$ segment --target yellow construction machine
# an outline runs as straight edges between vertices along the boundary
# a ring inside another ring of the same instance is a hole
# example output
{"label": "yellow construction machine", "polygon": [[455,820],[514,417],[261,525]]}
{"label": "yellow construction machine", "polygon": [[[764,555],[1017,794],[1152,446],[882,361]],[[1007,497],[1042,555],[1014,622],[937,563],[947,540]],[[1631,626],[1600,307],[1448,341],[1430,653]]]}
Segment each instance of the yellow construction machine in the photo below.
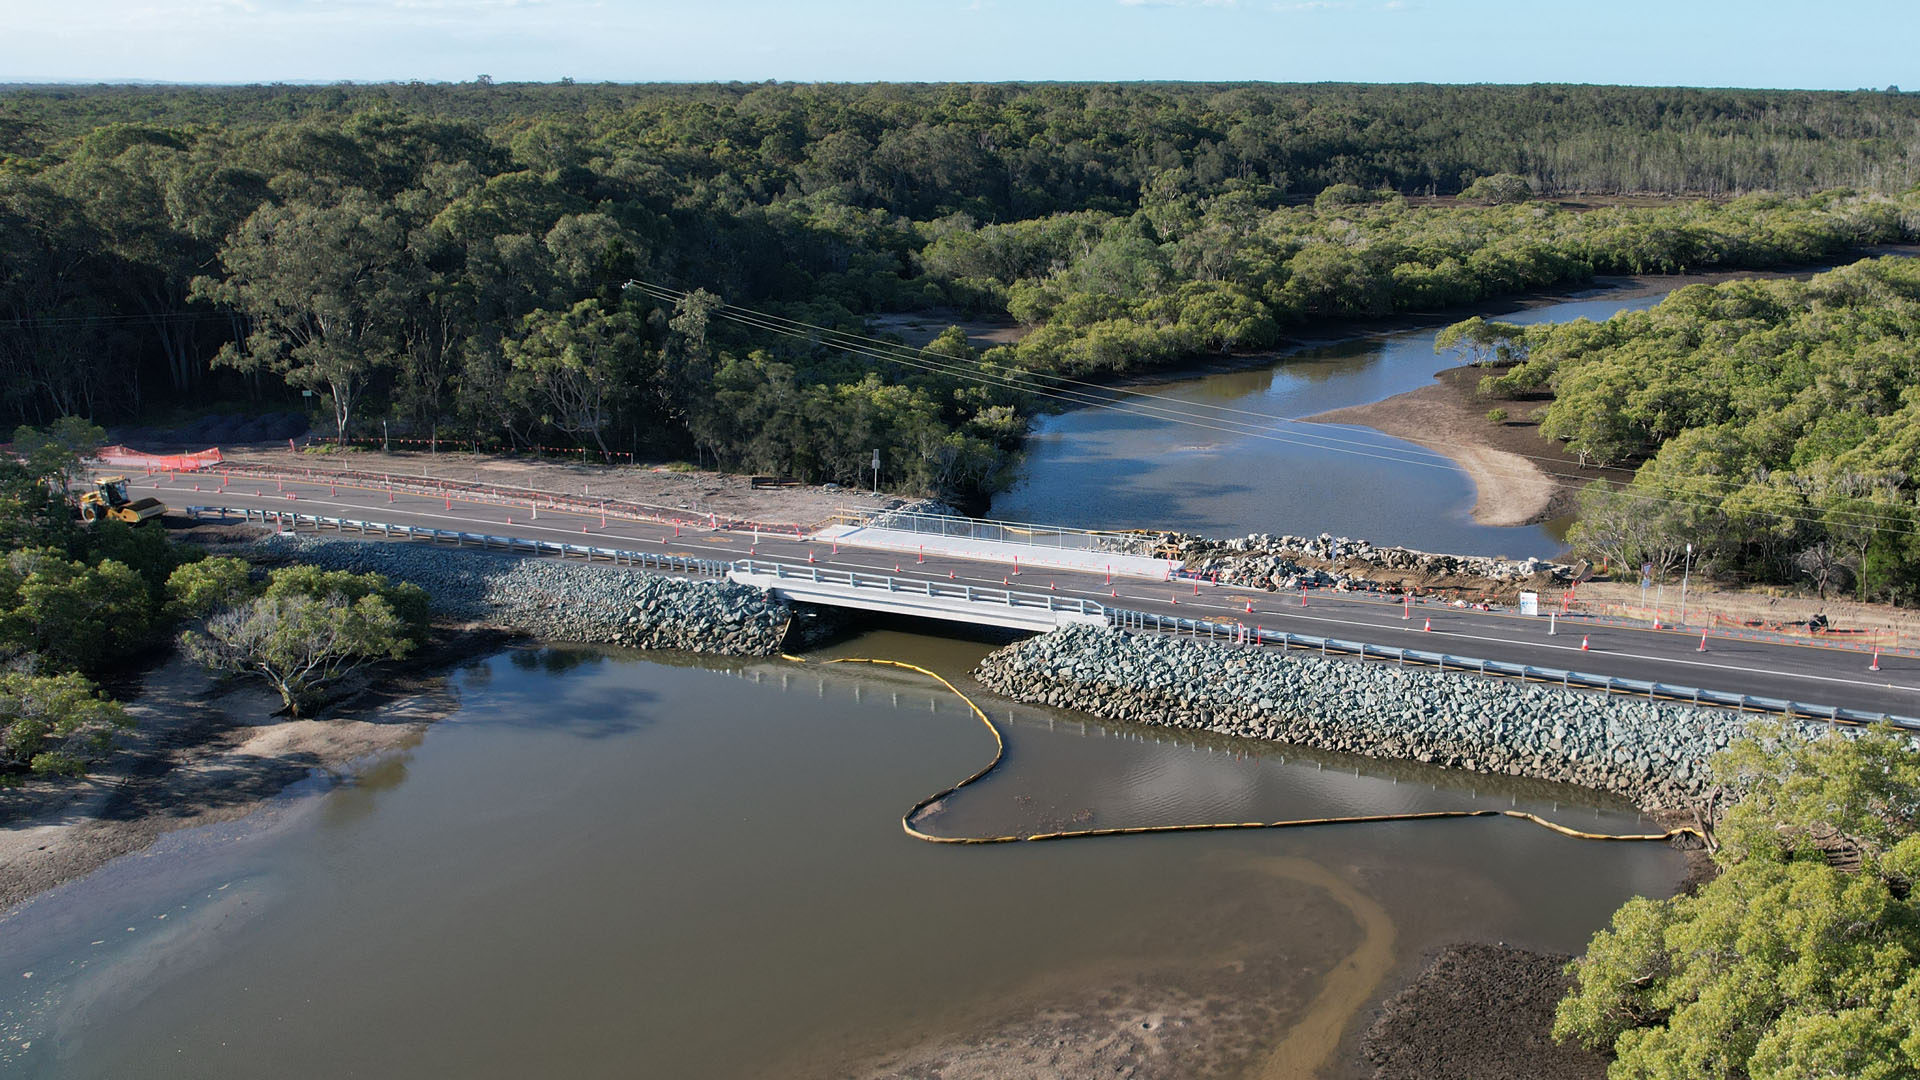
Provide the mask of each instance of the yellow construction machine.
{"label": "yellow construction machine", "polygon": [[82,520],[90,523],[107,519],[117,520],[136,525],[165,514],[167,506],[155,498],[130,499],[128,492],[129,482],[126,476],[96,478],[96,490],[81,493],[79,510]]}

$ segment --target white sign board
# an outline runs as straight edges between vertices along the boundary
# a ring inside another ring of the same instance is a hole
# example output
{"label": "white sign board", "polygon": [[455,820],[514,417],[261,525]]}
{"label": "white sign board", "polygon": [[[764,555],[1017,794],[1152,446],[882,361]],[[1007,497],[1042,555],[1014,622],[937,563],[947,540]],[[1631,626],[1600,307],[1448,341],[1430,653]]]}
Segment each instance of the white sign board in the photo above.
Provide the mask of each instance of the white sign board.
{"label": "white sign board", "polygon": [[1537,592],[1519,592],[1518,597],[1518,606],[1519,614],[1526,616],[1536,616],[1540,614],[1539,607],[1539,598]]}

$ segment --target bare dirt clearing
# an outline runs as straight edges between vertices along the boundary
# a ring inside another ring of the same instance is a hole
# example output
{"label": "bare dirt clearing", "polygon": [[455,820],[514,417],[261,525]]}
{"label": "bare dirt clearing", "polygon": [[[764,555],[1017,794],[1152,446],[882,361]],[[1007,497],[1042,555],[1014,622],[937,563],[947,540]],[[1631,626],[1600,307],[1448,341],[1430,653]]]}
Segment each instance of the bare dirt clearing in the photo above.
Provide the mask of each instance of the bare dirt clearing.
{"label": "bare dirt clearing", "polygon": [[723,517],[795,525],[816,525],[840,509],[886,507],[908,501],[883,490],[879,493],[821,485],[754,487],[751,476],[703,471],[658,464],[610,466],[533,458],[453,452],[443,453],[359,451],[324,454],[263,448],[243,448],[228,452],[228,461],[284,469],[358,472],[486,484],[624,501]]}

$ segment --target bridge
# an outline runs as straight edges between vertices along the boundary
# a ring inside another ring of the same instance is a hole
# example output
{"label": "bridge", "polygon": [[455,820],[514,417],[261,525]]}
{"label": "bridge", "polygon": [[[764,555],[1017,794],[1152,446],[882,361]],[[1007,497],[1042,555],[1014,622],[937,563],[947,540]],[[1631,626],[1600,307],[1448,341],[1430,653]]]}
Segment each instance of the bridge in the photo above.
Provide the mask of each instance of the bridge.
{"label": "bridge", "polygon": [[1910,649],[1871,656],[1854,648],[1709,634],[1710,648],[1701,652],[1701,631],[1463,610],[1365,593],[1283,593],[1169,578],[1174,567],[1147,551],[1152,536],[934,516],[854,511],[809,530],[789,524],[723,520],[684,509],[604,501],[573,493],[504,488],[432,477],[223,464],[201,472],[135,477],[134,486],[172,503],[300,513],[367,524],[371,531],[412,529],[494,546],[559,544],[667,558],[667,572],[732,574],[741,559],[786,570],[756,569],[752,577],[773,576],[777,592],[814,591],[814,601],[938,618],[1032,630],[1093,615],[1142,629],[1288,647],[1321,647],[1367,657],[1438,658],[1450,670],[1469,670],[1685,699],[1777,702],[1824,714],[1920,716],[1920,656]]}
{"label": "bridge", "polygon": [[[1033,632],[1075,622],[1103,623],[1144,631],[1186,634],[1245,647],[1274,647],[1603,690],[1611,693],[1856,722],[1884,719],[1920,729],[1920,688],[1912,684],[1920,665],[1904,654],[1879,660],[1885,680],[1854,674],[1866,661],[1855,652],[1730,639],[1703,655],[1692,646],[1698,635],[1595,625],[1554,635],[1535,618],[1442,608],[1422,612],[1417,630],[1401,601],[1341,594],[1298,597],[1169,578],[1175,567],[1142,551],[1150,541],[1139,534],[1061,529],[930,515],[849,513],[815,530],[685,518],[619,519],[550,503],[486,496],[425,498],[310,481],[227,489],[199,512],[246,518],[274,528],[333,529],[373,537],[645,566],[667,573],[730,578],[803,602]],[[155,478],[148,486],[179,499],[180,479]]]}

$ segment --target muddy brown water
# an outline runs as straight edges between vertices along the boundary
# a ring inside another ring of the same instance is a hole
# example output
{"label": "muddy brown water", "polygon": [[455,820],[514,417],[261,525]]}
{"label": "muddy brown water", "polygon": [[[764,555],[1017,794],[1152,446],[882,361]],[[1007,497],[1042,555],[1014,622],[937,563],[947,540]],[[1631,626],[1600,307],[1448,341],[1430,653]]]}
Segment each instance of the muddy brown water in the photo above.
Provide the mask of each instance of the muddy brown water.
{"label": "muddy brown water", "polygon": [[[1104,395],[1113,408],[1084,407],[1037,421],[1014,487],[992,499],[992,517],[1094,528],[1166,528],[1225,537],[1257,532],[1314,536],[1324,532],[1433,551],[1548,557],[1562,550],[1566,521],[1519,527],[1482,526],[1471,520],[1476,491],[1467,474],[1438,454],[1367,428],[1285,421],[1380,400],[1431,384],[1433,374],[1454,362],[1433,352],[1436,327],[1278,353],[1269,364],[1116,390]],[[1606,318],[1621,311],[1650,309],[1666,294],[1597,295],[1535,306],[1497,318],[1523,324]]]}
{"label": "muddy brown water", "polygon": [[[901,834],[899,813],[985,761],[990,740],[957,700],[905,671],[537,649],[481,658],[454,677],[464,705],[415,747],[342,786],[311,785],[240,824],[185,833],[36,900],[0,924],[0,1072],[23,1077],[589,1076],[828,1077],[967,1059],[981,1076],[1027,1068],[1002,1054],[1093,1045],[1114,1025],[1152,1034],[1164,1075],[1264,1075],[1333,1053],[1334,1076],[1349,1068],[1356,1012],[1435,944],[1469,937],[1575,951],[1628,895],[1669,895],[1683,867],[1665,846],[1585,844],[1510,820],[1403,823],[1275,833],[1189,834],[988,847],[928,846]],[[926,824],[948,833],[1517,806],[1593,831],[1645,828],[1632,809],[1575,789],[1097,722],[1070,712],[1019,706],[982,694],[979,700],[1007,727],[1009,756],[1000,773],[950,799]],[[876,630],[828,652],[912,661],[959,677],[991,644]]]}

